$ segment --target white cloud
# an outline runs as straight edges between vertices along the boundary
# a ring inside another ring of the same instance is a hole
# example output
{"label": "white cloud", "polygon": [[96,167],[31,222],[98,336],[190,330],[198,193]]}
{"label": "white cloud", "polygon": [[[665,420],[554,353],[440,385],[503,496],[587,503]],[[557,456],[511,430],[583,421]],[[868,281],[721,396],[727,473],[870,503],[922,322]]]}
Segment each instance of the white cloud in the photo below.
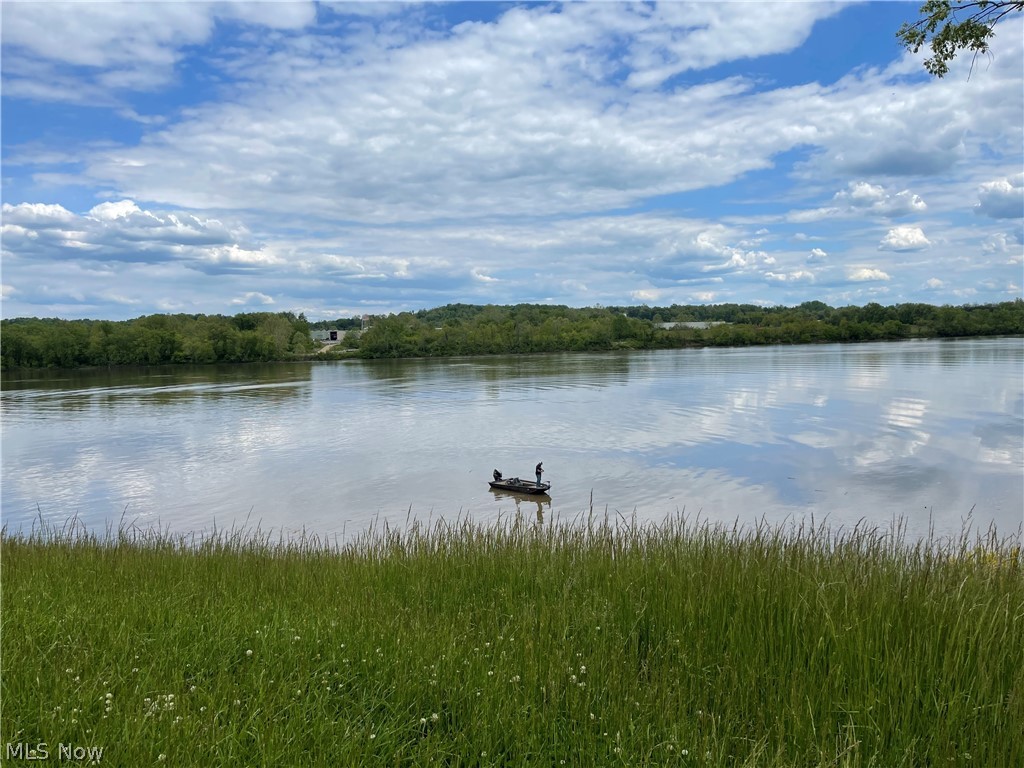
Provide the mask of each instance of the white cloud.
{"label": "white cloud", "polygon": [[4,95],[84,103],[112,103],[106,92],[122,90],[150,90],[169,83],[186,47],[207,42],[219,21],[235,20],[248,24],[277,29],[298,29],[315,21],[316,9],[312,2],[293,0],[282,2],[153,2],[127,3],[121,2],[71,3],[38,1],[3,3]]}
{"label": "white cloud", "polygon": [[[22,147],[5,145],[5,200],[40,200],[4,206],[4,277],[27,293],[43,283],[69,296],[72,276],[83,285],[75,300],[97,302],[115,281],[126,280],[154,306],[179,306],[156,288],[169,285],[187,292],[182,307],[255,293],[302,306],[428,306],[449,300],[622,304],[628,301],[765,301],[844,296],[843,275],[859,283],[847,294],[857,301],[884,291],[908,300],[936,273],[960,289],[982,285],[981,270],[995,271],[1000,287],[1017,278],[1023,247],[1006,220],[1008,194],[1020,189],[1021,24],[1008,25],[995,61],[967,78],[928,78],[907,57],[890,65],[829,62],[828,74],[788,67],[799,59],[753,57],[791,51],[841,5],[700,3],[488,6],[483,20],[447,25],[448,6],[297,4],[70,4],[59,14],[33,3],[7,3],[3,31],[5,105],[24,106],[26,96],[99,105],[96,133],[57,148],[46,131]],[[890,279],[875,249],[898,251],[928,250],[928,261],[901,259],[899,272]],[[132,94],[188,74],[199,88],[168,90],[169,101]],[[893,227],[889,220],[909,214],[916,224]],[[127,134],[103,126],[135,121]]]}
{"label": "white cloud", "polygon": [[972,287],[967,287],[969,288],[953,289],[952,294],[961,298],[972,298],[977,295],[978,291]]}
{"label": "white cloud", "polygon": [[500,282],[500,280],[486,274],[478,268],[471,269],[471,274],[475,280],[486,283],[493,283]]}
{"label": "white cloud", "polygon": [[786,220],[791,223],[813,223],[829,219],[843,215],[843,213],[839,208],[833,207],[822,207],[813,209],[793,211],[786,216]]}
{"label": "white cloud", "polygon": [[89,211],[89,215],[96,219],[107,221],[114,221],[118,219],[127,219],[137,214],[142,213],[138,206],[132,201],[128,200],[123,200],[118,202],[105,202],[94,207]]}
{"label": "white cloud", "polygon": [[982,184],[978,191],[979,204],[975,206],[974,213],[996,219],[1017,218],[1024,218],[1024,172],[1014,176]]}
{"label": "white cloud", "polygon": [[107,292],[102,295],[102,299],[115,304],[131,306],[138,305],[142,303],[139,299],[112,292]]}
{"label": "white cloud", "polygon": [[691,250],[698,254],[727,259],[717,263],[703,265],[700,270],[704,272],[717,271],[729,271],[744,270],[758,264],[771,265],[775,263],[775,258],[766,252],[759,250],[748,250],[720,242],[723,231],[708,230],[699,233],[691,242]]}
{"label": "white cloud", "polygon": [[230,304],[239,306],[250,305],[270,305],[275,303],[273,298],[260,292],[253,291],[251,292],[246,292],[243,296],[232,299]]}
{"label": "white cloud", "polygon": [[17,225],[39,229],[61,229],[75,220],[75,215],[60,205],[25,203],[14,205],[3,203],[2,208],[4,225]]}
{"label": "white cloud", "polygon": [[1019,261],[1021,256],[1024,251],[1024,230],[1019,230],[1016,232],[1000,232],[994,233],[985,238],[982,244],[983,251],[987,254],[1009,254],[1014,257]]}
{"label": "white cloud", "polygon": [[807,270],[796,270],[786,273],[780,273],[767,271],[763,274],[767,280],[774,282],[782,282],[805,281],[813,282],[815,278],[814,274]]}
{"label": "white cloud", "polygon": [[834,201],[848,205],[850,209],[864,211],[888,217],[894,217],[923,212],[927,207],[920,196],[905,189],[894,194],[888,191],[884,187],[861,181],[851,181],[846,189],[835,194]]}
{"label": "white cloud", "polygon": [[879,250],[906,251],[920,250],[927,247],[931,244],[920,227],[914,226],[899,226],[889,230],[878,246]]}
{"label": "white cloud", "polygon": [[200,260],[214,264],[241,266],[266,266],[280,263],[280,259],[272,252],[267,249],[252,250],[241,247],[236,243],[225,245],[220,245],[199,251],[197,255]]}
{"label": "white cloud", "polygon": [[854,282],[881,281],[887,281],[891,279],[890,275],[883,271],[875,268],[860,267],[858,268],[852,268],[847,271],[847,279]]}
{"label": "white cloud", "polygon": [[937,278],[934,277],[927,280],[925,284],[927,288],[932,289],[938,289],[943,287],[947,284],[945,282]]}
{"label": "white cloud", "polygon": [[[830,89],[814,84],[756,93],[752,81],[734,78],[681,87],[669,93],[632,92],[622,86],[611,54],[623,45],[635,53],[623,60],[644,77],[701,65],[699,60],[744,57],[765,47],[786,49],[793,30],[837,9],[815,3],[787,4],[785,15],[769,4],[734,6],[665,4],[657,7],[573,3],[554,15],[545,7],[511,9],[492,24],[465,24],[449,37],[413,39],[391,49],[370,38],[351,48],[332,38],[279,39],[228,62],[232,74],[244,78],[229,103],[201,105],[139,145],[92,154],[87,175],[136,197],[176,207],[258,208],[363,221],[424,220],[435,217],[575,212],[631,205],[647,197],[730,183],[747,172],[770,167],[776,154],[801,145],[817,147],[823,158],[870,135],[870,151],[889,146],[891,133],[914,135],[915,146],[927,144],[935,130],[922,131],[915,107],[932,102],[919,86],[892,85],[909,101],[877,107],[877,90],[890,86],[879,73],[855,76]],[[703,22],[724,44],[680,58],[671,40],[691,40]],[[878,206],[884,216],[920,209],[922,202],[911,193],[895,192]],[[962,123],[972,113],[943,102],[933,124],[946,125],[954,112]],[[761,42],[750,50],[748,36],[756,29]]]}
{"label": "white cloud", "polygon": [[904,190],[894,193],[881,186],[862,181],[850,181],[847,188],[834,194],[831,205],[817,208],[790,212],[786,217],[787,221],[794,223],[811,223],[839,217],[862,217],[867,214],[890,218],[923,212],[928,208],[922,198],[908,190]]}
{"label": "white cloud", "polygon": [[141,209],[133,200],[100,203],[81,217],[58,205],[27,204],[3,204],[5,250],[27,257],[45,255],[62,258],[85,256],[101,260],[155,262],[170,260],[194,261],[271,262],[277,260],[252,239],[245,227],[227,227],[218,219],[198,217],[186,212],[159,212]]}
{"label": "white cloud", "polygon": [[627,84],[640,88],[656,86],[672,76],[688,70],[705,69],[720,63],[788,51],[799,46],[806,38],[815,21],[834,15],[841,7],[834,3],[814,3],[786,4],[784,10],[779,4],[767,2],[745,5],[742,13],[731,13],[728,8],[715,3],[662,3],[653,8],[637,5],[635,13],[647,17],[636,34],[625,58],[634,67]]}
{"label": "white cloud", "polygon": [[632,290],[629,295],[632,300],[650,304],[658,302],[662,295],[661,291],[650,289]]}

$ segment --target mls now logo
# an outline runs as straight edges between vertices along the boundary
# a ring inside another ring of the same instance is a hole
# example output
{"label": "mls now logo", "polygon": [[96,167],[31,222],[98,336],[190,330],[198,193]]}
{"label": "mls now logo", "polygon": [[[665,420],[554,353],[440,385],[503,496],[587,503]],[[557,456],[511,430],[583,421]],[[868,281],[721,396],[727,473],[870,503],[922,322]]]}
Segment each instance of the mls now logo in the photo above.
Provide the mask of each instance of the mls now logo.
{"label": "mls now logo", "polygon": [[[44,761],[50,759],[52,751],[48,743],[44,742],[34,743],[23,742],[13,743],[6,743],[5,758],[10,760],[34,761],[39,760]],[[59,761],[67,761],[86,762],[90,764],[98,764],[102,761],[104,747],[74,745],[69,743],[59,743],[55,756]]]}
{"label": "mls now logo", "polygon": [[44,742],[33,744],[23,742],[13,743],[7,742],[5,757],[9,760],[47,760],[49,757],[49,751],[48,744]]}

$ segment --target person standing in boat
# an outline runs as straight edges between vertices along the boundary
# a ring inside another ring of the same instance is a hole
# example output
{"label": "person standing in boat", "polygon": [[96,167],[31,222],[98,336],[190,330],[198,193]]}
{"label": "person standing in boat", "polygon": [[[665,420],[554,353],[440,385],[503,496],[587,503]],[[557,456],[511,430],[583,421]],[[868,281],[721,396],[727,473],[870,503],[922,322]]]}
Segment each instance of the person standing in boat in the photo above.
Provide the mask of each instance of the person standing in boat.
{"label": "person standing in boat", "polygon": [[541,485],[542,481],[542,472],[543,474],[542,462],[539,462],[535,467],[537,486]]}

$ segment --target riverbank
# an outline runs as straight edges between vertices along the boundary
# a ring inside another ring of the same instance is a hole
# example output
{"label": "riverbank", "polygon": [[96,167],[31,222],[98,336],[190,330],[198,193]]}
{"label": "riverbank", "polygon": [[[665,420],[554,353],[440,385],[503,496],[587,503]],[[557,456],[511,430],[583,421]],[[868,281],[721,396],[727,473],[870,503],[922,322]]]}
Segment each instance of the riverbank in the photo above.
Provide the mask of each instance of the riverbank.
{"label": "riverbank", "polygon": [[[366,317],[366,330],[356,332],[350,320],[319,321],[314,328],[301,313],[244,313],[233,317],[194,315],[155,315],[122,321],[15,318],[0,321],[4,343],[0,353],[0,370],[286,361],[308,359],[453,357],[560,352],[672,349],[1016,335],[1024,335],[1024,301],[1020,299],[996,304],[955,307],[918,304],[832,308],[820,302],[807,302],[796,307],[723,304],[653,308],[645,306],[576,308],[548,305],[487,306],[455,304],[428,310]],[[347,350],[316,353],[323,333],[336,332]]]}
{"label": "riverbank", "polygon": [[1019,727],[1024,717],[1024,579],[1019,542],[964,536],[957,541],[904,543],[899,531],[768,528],[745,532],[678,519],[655,527],[624,520],[550,526],[520,518],[487,526],[466,522],[372,532],[345,546],[310,538],[291,543],[255,532],[186,539],[131,530],[99,536],[59,532],[3,537],[3,741],[100,747],[111,765],[573,765],[724,766],[1015,765],[1024,763]]}

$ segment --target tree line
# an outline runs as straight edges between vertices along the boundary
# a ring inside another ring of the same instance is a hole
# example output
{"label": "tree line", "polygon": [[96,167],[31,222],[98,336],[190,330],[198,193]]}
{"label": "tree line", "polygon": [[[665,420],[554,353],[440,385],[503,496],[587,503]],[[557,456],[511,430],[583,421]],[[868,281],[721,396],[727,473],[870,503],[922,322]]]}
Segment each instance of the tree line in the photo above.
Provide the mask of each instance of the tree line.
{"label": "tree line", "polygon": [[[0,322],[2,369],[156,364],[277,361],[309,358],[318,346],[310,337],[311,328],[344,330],[344,343],[327,356],[386,358],[755,345],[863,341],[934,337],[1024,335],[1024,300],[994,304],[942,306],[914,303],[885,306],[876,303],[836,308],[816,300],[793,307],[768,307],[746,304],[648,306],[572,308],[567,306],[524,304],[510,306],[451,304],[428,310],[370,317],[367,330],[360,334],[361,317],[311,322],[292,313],[247,313],[230,317],[215,315],[152,315],[126,321],[35,319],[13,319]],[[721,323],[707,327],[685,327],[687,323]]]}
{"label": "tree line", "polygon": [[26,368],[144,365],[174,363],[253,362],[295,359],[309,353],[315,346],[310,336],[308,323],[304,317],[286,313],[244,313],[231,317],[216,315],[149,315],[126,321],[45,319],[27,318],[4,320],[0,324],[0,346],[3,370]]}
{"label": "tree line", "polygon": [[[358,345],[358,355],[365,358],[466,355],[752,345],[757,344],[843,342],[913,338],[1024,334],[1024,302],[1019,300],[997,304],[937,307],[925,304],[904,304],[887,307],[874,303],[861,307],[834,308],[816,300],[793,307],[765,307],[743,304],[655,307],[644,306],[580,308],[525,304],[510,306],[451,304],[439,308],[374,318],[371,327],[357,339],[350,333],[346,338],[350,345]],[[666,323],[723,323],[705,328],[684,327],[662,328]]]}

